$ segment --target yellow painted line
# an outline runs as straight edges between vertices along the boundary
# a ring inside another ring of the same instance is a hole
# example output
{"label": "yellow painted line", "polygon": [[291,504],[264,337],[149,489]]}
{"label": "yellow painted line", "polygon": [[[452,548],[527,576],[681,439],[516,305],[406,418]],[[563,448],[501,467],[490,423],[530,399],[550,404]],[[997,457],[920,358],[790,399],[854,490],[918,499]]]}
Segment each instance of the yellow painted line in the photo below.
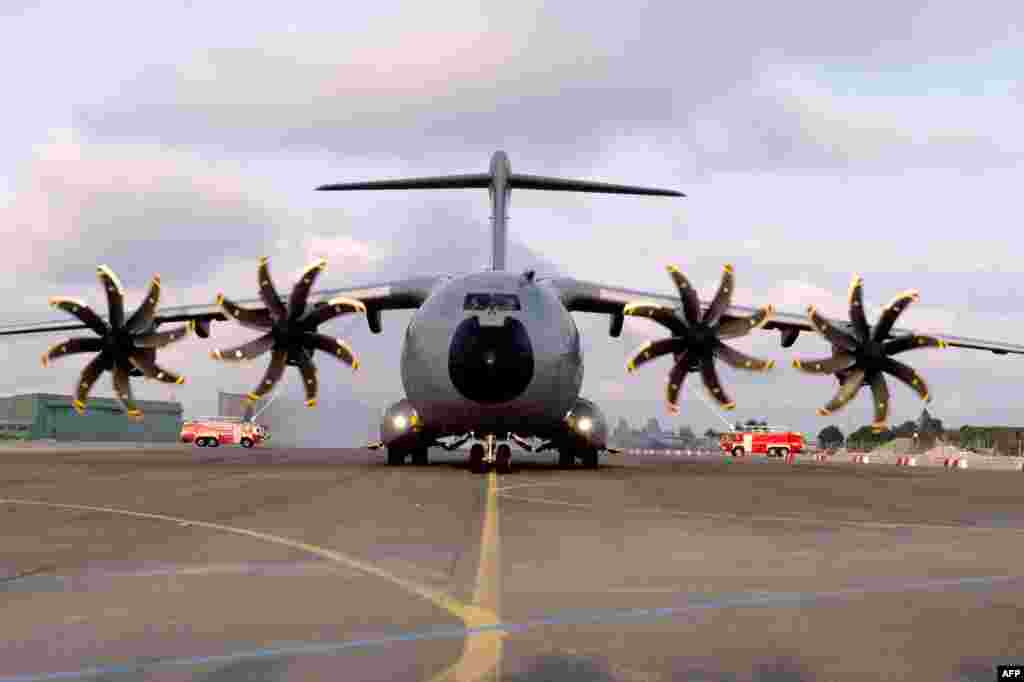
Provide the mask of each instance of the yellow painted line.
{"label": "yellow painted line", "polygon": [[[501,583],[500,562],[500,539],[498,513],[498,498],[497,475],[491,470],[488,480],[488,489],[485,513],[482,525],[480,554],[473,598],[474,611],[462,617],[468,629],[499,624]],[[494,671],[494,679],[500,679],[500,666],[503,650],[503,639],[508,633],[498,630],[475,633],[466,638],[461,659],[432,678],[430,682],[466,682],[479,680]]]}
{"label": "yellow painted line", "polygon": [[[248,537],[278,545],[289,547],[315,555],[389,582],[412,594],[426,599],[467,623],[483,623],[492,624],[497,622],[496,616],[476,606],[468,605],[442,592],[406,579],[366,562],[339,552],[293,539],[249,529],[167,515],[100,506],[60,503],[24,499],[0,498],[0,504],[27,505],[81,511],[92,511],[151,520],[169,522]],[[485,638],[489,633],[480,636]]]}

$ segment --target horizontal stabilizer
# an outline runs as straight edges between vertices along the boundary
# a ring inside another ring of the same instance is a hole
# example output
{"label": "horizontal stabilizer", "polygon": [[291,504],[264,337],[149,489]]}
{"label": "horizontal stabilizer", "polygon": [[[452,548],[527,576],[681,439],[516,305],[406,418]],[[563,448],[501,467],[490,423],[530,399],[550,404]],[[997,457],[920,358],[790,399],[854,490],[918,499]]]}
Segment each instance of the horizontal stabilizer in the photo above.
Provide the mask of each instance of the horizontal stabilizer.
{"label": "horizontal stabilizer", "polygon": [[359,190],[393,190],[487,188],[491,182],[491,174],[470,174],[468,175],[457,175],[385,180],[323,185],[315,188],[319,191]]}
{"label": "horizontal stabilizer", "polygon": [[509,187],[516,188],[540,190],[639,195],[666,196],[685,196],[683,193],[671,190],[595,182],[580,180],[521,174],[511,174],[509,178]]}

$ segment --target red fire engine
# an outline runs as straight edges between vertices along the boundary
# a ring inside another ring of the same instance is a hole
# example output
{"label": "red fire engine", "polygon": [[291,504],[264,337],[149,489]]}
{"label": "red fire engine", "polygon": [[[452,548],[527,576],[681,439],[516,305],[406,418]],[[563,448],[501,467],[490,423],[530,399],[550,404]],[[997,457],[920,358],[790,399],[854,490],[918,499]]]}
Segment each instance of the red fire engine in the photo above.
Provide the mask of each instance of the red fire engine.
{"label": "red fire engine", "polygon": [[180,436],[183,443],[192,443],[200,447],[215,447],[222,445],[238,444],[248,449],[259,443],[269,439],[269,434],[264,426],[248,421],[233,417],[202,417],[197,419],[184,421]]}
{"label": "red fire engine", "polygon": [[720,445],[724,453],[730,453],[734,456],[743,456],[751,454],[764,454],[770,457],[784,457],[790,453],[795,454],[800,453],[805,447],[805,441],[802,433],[761,426],[751,426],[742,431],[736,431],[720,434]]}

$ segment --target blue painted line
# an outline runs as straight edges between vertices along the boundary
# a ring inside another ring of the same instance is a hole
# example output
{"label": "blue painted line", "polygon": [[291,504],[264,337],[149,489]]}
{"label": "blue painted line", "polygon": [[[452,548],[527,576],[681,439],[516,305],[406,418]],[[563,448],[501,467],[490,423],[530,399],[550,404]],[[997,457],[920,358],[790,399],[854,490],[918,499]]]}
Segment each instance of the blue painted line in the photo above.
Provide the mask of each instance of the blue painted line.
{"label": "blue painted line", "polygon": [[695,611],[772,606],[790,606],[812,605],[820,600],[845,599],[866,594],[993,586],[998,583],[1024,580],[1023,576],[984,576],[913,583],[880,588],[867,586],[824,592],[739,593],[732,596],[690,599],[683,606],[639,609],[586,609],[563,611],[553,616],[533,619],[520,623],[500,623],[472,628],[440,626],[417,631],[376,638],[324,643],[295,644],[214,655],[182,657],[152,657],[122,664],[89,667],[74,671],[24,674],[0,678],[0,682],[42,682],[54,680],[76,680],[106,675],[137,673],[159,667],[190,667],[206,665],[235,663],[244,660],[329,654],[354,649],[385,646],[396,643],[413,641],[463,638],[478,634],[497,631],[512,633],[548,626],[599,624],[627,621],[647,621],[665,619]]}

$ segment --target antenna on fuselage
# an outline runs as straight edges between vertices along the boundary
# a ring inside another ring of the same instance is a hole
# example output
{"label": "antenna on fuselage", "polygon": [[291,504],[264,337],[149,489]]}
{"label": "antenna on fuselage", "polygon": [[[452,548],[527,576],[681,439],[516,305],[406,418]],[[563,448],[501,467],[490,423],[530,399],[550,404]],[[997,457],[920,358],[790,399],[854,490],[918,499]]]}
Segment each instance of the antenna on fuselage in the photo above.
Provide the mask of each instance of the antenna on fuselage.
{"label": "antenna on fuselage", "polygon": [[487,188],[491,199],[492,256],[491,269],[495,271],[507,270],[507,228],[509,197],[512,188],[557,191],[662,196],[686,196],[682,193],[670,190],[594,182],[589,181],[512,173],[506,152],[498,150],[492,155],[488,172],[483,174],[455,175],[372,181],[324,185],[316,188],[320,191],[437,189]]}

